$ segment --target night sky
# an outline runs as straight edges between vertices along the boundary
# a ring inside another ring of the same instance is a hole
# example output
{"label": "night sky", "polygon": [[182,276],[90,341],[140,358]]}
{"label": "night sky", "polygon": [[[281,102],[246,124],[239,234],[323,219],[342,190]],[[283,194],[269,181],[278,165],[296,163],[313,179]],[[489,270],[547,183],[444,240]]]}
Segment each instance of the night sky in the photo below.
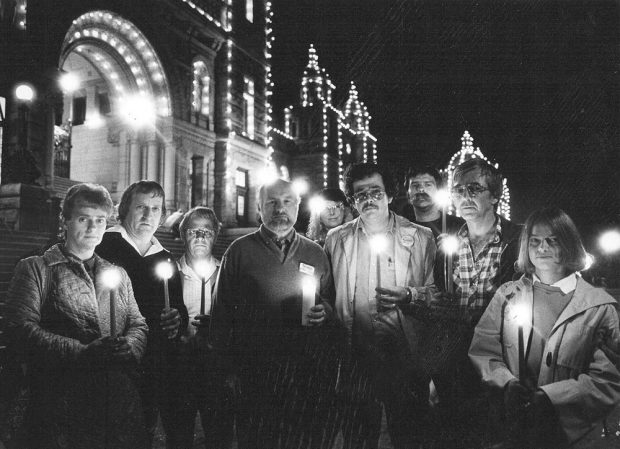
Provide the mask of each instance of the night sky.
{"label": "night sky", "polygon": [[342,107],[352,79],[372,116],[371,131],[378,138],[379,159],[399,167],[419,163],[445,167],[450,157],[460,149],[460,138],[466,128],[486,156],[499,163],[503,174],[508,177],[514,221],[523,222],[531,209],[554,204],[566,210],[586,232],[619,222],[620,200],[618,176],[620,145],[618,130],[620,123],[620,13],[614,1],[523,1],[305,0],[275,0],[274,5],[274,41],[273,62],[275,121],[281,123],[282,107],[298,101],[300,83],[310,42],[316,46],[320,65],[327,70],[336,86],[335,103]]}

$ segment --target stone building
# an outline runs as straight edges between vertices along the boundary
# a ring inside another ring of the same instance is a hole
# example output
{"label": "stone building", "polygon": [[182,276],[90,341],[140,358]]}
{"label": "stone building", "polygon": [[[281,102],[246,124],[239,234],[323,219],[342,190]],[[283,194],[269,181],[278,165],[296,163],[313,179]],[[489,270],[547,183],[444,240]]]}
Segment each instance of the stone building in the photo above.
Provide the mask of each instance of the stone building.
{"label": "stone building", "polygon": [[144,178],[160,182],[166,193],[166,206],[171,211],[201,204],[212,206],[226,227],[255,225],[255,191],[261,180],[257,177],[270,159],[270,121],[272,16],[271,3],[266,0],[164,0],[142,1],[112,0],[8,0],[0,3],[0,131],[1,135],[0,224],[10,229],[41,230],[51,227],[66,188],[77,182],[95,182],[107,186],[116,202],[127,185]]}

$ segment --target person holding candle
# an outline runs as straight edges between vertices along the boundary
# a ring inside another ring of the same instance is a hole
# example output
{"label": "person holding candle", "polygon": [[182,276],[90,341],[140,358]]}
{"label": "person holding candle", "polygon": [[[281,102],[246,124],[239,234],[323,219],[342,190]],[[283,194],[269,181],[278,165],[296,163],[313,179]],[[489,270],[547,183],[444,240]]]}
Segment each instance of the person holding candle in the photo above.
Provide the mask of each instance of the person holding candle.
{"label": "person holding candle", "polygon": [[[62,208],[61,222],[65,236],[64,241],[51,247],[41,256],[30,257],[18,262],[2,315],[6,318],[8,335],[14,350],[21,355],[27,367],[30,391],[29,404],[25,420],[27,440],[23,445],[32,449],[67,448],[139,448],[144,446],[145,435],[139,395],[132,380],[136,365],[145,351],[148,327],[137,306],[128,274],[93,253],[103,236],[113,205],[108,191],[103,186],[92,184],[77,184],[68,189]],[[117,274],[117,282],[106,285],[103,279],[112,270]]]}
{"label": "person holding candle", "polygon": [[[290,182],[280,179],[260,187],[258,197],[258,210],[263,223],[258,230],[233,242],[224,255],[215,290],[212,323],[216,351],[229,362],[228,383],[237,394],[236,421],[237,437],[240,448],[273,448],[306,447],[311,439],[313,447],[329,448],[336,430],[327,418],[332,407],[338,376],[337,363],[331,362],[330,327],[326,325],[332,315],[331,294],[333,287],[327,258],[320,246],[295,231],[300,199]],[[306,317],[302,315],[304,299],[315,302]],[[310,326],[304,328],[301,321],[307,318]],[[308,289],[310,279],[316,287]]]}
{"label": "person holding candle", "polygon": [[353,219],[345,194],[340,189],[334,188],[323,189],[323,190],[311,200],[311,214],[306,237],[323,246],[328,231],[333,228]]}
{"label": "person holding candle", "polygon": [[577,441],[589,431],[620,402],[620,375],[618,364],[620,353],[620,331],[616,300],[601,289],[592,287],[578,274],[585,266],[586,255],[578,231],[569,216],[559,208],[545,208],[534,212],[527,219],[520,240],[520,248],[517,266],[522,275],[521,279],[503,284],[497,292],[476,327],[469,352],[469,356],[497,404],[493,418],[499,417],[507,432],[506,439],[498,448],[564,448]]}
{"label": "person holding candle", "polygon": [[212,314],[212,294],[221,262],[212,255],[213,246],[220,231],[221,225],[214,211],[208,207],[196,206],[183,215],[178,231],[184,244],[184,253],[177,262],[181,275],[183,290],[183,299],[190,318],[195,319],[182,337],[182,356],[177,366],[178,401],[177,422],[178,448],[192,448],[194,441],[194,426],[197,412],[199,412],[205,440],[205,448],[223,449],[232,447],[233,421],[230,399],[225,393],[224,383],[221,374],[212,366],[213,358],[209,356],[209,321]]}
{"label": "person holding candle", "polygon": [[[176,437],[174,384],[175,380],[171,375],[176,355],[174,343],[185,331],[188,321],[187,310],[183,302],[180,276],[170,252],[164,249],[154,235],[166,212],[164,190],[157,182],[142,180],[132,184],[123,193],[118,209],[119,225],[108,228],[96,250],[97,254],[126,270],[131,280],[136,300],[142,314],[146,319],[150,331],[146,352],[141,365],[140,388],[146,423],[151,443],[156,429],[159,412],[168,442],[174,447]],[[158,276],[157,267],[162,263],[168,263],[171,277],[167,282]],[[166,297],[169,297],[170,307],[166,307]]]}
{"label": "person holding candle", "polygon": [[415,167],[409,168],[406,177],[405,184],[405,188],[407,192],[408,203],[403,212],[403,216],[412,222],[430,228],[436,240],[440,234],[456,234],[464,223],[463,219],[454,215],[448,214],[446,210],[449,204],[441,205],[437,202],[439,192],[445,187],[443,178],[439,172],[433,167],[430,166],[420,167]]}
{"label": "person holding candle", "polygon": [[345,173],[345,191],[359,213],[359,217],[330,231],[326,237],[325,250],[331,263],[336,292],[335,306],[338,317],[346,328],[352,357],[350,377],[357,383],[370,385],[368,391],[351,391],[351,402],[343,429],[346,447],[377,447],[384,407],[391,441],[396,448],[415,448],[423,441],[429,381],[414,367],[416,347],[415,329],[409,315],[405,315],[401,309],[413,300],[426,298],[428,289],[433,283],[433,269],[436,247],[431,229],[414,224],[390,211],[388,207],[396,191],[395,181],[385,168],[371,163],[360,163],[349,166]]}

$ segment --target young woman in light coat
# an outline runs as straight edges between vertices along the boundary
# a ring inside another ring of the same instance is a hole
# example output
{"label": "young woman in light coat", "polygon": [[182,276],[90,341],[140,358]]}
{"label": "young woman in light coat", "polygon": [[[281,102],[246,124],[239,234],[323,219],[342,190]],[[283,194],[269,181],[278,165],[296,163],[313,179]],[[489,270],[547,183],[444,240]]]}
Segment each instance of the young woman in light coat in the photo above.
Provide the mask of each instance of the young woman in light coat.
{"label": "young woman in light coat", "polygon": [[[582,279],[578,272],[584,268],[586,254],[575,225],[567,214],[555,207],[536,211],[527,220],[521,237],[518,267],[524,274],[519,280],[501,285],[476,328],[469,352],[470,358],[499,407],[495,409],[505,432],[504,442],[496,447],[562,448],[576,442],[588,432],[620,402],[620,373],[615,363],[619,360],[620,334],[616,300],[601,289],[595,288]],[[520,362],[519,327],[522,327],[522,358]]]}

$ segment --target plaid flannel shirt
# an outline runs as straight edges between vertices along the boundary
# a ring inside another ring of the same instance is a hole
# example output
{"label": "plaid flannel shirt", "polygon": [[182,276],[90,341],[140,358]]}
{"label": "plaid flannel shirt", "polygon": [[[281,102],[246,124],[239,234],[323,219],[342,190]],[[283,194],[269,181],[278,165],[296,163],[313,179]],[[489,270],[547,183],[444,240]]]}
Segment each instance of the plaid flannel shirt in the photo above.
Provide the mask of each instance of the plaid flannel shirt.
{"label": "plaid flannel shirt", "polygon": [[476,261],[471,248],[468,229],[466,224],[462,226],[458,234],[460,242],[458,251],[453,270],[453,279],[457,287],[457,293],[460,297],[460,305],[478,309],[485,308],[493,297],[499,285],[500,281],[497,275],[500,263],[500,257],[507,244],[501,239],[502,231],[500,219],[496,219],[495,230],[495,235],[485,246],[480,253]]}

